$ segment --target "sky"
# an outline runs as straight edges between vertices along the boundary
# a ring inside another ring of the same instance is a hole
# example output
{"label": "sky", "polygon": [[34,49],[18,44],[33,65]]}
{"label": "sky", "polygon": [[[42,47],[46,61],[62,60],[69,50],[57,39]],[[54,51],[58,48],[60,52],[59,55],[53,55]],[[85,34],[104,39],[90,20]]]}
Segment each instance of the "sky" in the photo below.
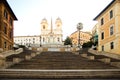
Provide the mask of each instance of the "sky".
{"label": "sky", "polygon": [[83,29],[80,31],[91,31],[93,27],[94,27],[97,22],[92,20],[106,7],[112,0],[7,0],[9,4],[16,16],[18,20],[14,22],[14,36],[25,36],[32,35],[30,36],[36,35],[40,35],[41,33],[41,26],[40,24],[42,19],[45,18],[46,18],[50,26],[51,17],[54,25],[55,21],[58,17],[61,18],[62,22],[63,35],[63,39],[64,39],[71,34],[77,30],[77,25],[80,21],[83,25]]}

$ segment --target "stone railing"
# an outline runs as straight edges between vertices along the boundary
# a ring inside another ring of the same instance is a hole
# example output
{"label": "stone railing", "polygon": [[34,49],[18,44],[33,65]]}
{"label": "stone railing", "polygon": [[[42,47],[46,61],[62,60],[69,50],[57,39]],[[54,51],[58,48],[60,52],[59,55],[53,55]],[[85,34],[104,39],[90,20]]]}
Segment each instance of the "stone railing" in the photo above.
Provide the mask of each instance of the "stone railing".
{"label": "stone railing", "polygon": [[23,48],[20,48],[16,50],[14,51],[15,50],[11,50],[3,52],[0,53],[0,68],[4,68],[6,65],[6,57],[14,54],[18,54],[22,52],[23,52]]}
{"label": "stone railing", "polygon": [[102,55],[112,58],[119,59],[120,61],[120,54],[111,53],[105,52],[101,52],[91,49],[89,49],[88,52],[89,52],[96,55]]}
{"label": "stone railing", "polygon": [[107,57],[105,58],[98,59],[98,60],[111,65],[114,66],[119,67],[120,69],[120,54],[111,53],[105,52],[99,52],[95,50],[89,49],[88,52],[89,52],[96,55],[102,55]]}
{"label": "stone railing", "polygon": [[23,48],[20,48],[16,50],[11,50],[0,53],[0,57],[6,57],[14,54],[18,54],[22,52],[23,52]]}
{"label": "stone railing", "polygon": [[20,48],[14,51],[16,52],[13,54],[18,54],[22,52],[23,52],[23,48]]}

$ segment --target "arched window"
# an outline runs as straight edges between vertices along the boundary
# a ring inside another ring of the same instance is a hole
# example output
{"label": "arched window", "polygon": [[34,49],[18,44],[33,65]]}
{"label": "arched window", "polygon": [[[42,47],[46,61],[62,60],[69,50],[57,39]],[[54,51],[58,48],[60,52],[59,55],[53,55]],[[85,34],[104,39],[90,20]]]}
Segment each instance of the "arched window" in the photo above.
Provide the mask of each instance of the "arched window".
{"label": "arched window", "polygon": [[43,29],[45,29],[45,25],[43,25]]}

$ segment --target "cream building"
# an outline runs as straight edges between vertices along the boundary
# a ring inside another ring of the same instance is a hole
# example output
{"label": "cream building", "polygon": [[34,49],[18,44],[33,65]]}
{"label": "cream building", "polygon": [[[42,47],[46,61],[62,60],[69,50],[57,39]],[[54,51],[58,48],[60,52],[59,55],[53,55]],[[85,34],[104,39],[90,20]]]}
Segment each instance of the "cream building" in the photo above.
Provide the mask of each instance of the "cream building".
{"label": "cream building", "polygon": [[40,35],[35,35],[33,36],[15,36],[14,38],[14,42],[15,44],[24,45],[27,47],[40,47]]}
{"label": "cream building", "polygon": [[63,44],[62,42],[63,40],[62,27],[62,22],[60,18],[57,18],[54,25],[53,26],[52,20],[51,18],[51,23],[49,24],[47,20],[44,18],[41,22],[41,37],[40,35],[41,40],[40,38],[41,44],[43,46],[59,46]]}
{"label": "cream building", "polygon": [[56,47],[61,46],[63,45],[63,41],[62,28],[62,22],[60,18],[57,18],[55,24],[56,25],[53,25],[52,20],[51,18],[51,21],[50,26],[48,23],[46,19],[44,18],[41,22],[41,35],[29,36],[15,36],[14,38],[14,42],[15,44],[24,45],[28,47],[30,46],[33,47],[41,47],[39,46],[46,47],[53,47],[51,46],[55,47],[58,46]]}

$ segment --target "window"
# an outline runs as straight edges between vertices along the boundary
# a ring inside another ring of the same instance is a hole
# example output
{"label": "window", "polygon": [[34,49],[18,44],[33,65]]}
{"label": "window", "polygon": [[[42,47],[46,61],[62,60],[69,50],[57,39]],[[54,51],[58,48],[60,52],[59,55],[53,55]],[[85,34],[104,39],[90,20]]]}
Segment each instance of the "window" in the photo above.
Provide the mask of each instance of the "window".
{"label": "window", "polygon": [[12,29],[9,34],[10,40],[13,36],[13,34]]}
{"label": "window", "polygon": [[45,38],[43,38],[43,43],[45,40]]}
{"label": "window", "polygon": [[32,39],[35,40],[35,38]]}
{"label": "window", "polygon": [[114,49],[114,42],[111,42],[110,44],[110,48],[113,49]]}
{"label": "window", "polygon": [[104,51],[104,46],[102,46],[102,51]]}
{"label": "window", "polygon": [[7,48],[7,44],[8,43],[4,42],[4,48]]}
{"label": "window", "polygon": [[111,10],[110,13],[110,19],[113,18],[113,10]]}
{"label": "window", "polygon": [[33,41],[33,45],[35,42],[36,41]]}
{"label": "window", "polygon": [[59,37],[58,39],[58,43],[60,41]]}
{"label": "window", "polygon": [[105,24],[104,23],[104,19],[102,17],[101,21],[101,25]]}
{"label": "window", "polygon": [[12,45],[10,45],[9,48],[12,49]]}
{"label": "window", "polygon": [[114,31],[114,29],[112,25],[110,28],[110,35],[113,35]]}
{"label": "window", "polygon": [[57,24],[57,27],[60,27],[60,24]]}
{"label": "window", "polygon": [[9,22],[11,26],[13,25],[13,21],[11,17],[9,21]]}
{"label": "window", "polygon": [[7,25],[8,24],[4,23],[4,33],[7,34]]}
{"label": "window", "polygon": [[45,25],[43,25],[43,29],[45,29]]}
{"label": "window", "polygon": [[101,39],[104,39],[104,32],[102,32],[101,35]]}
{"label": "window", "polygon": [[7,20],[8,18],[8,14],[6,10],[4,10],[4,16]]}

